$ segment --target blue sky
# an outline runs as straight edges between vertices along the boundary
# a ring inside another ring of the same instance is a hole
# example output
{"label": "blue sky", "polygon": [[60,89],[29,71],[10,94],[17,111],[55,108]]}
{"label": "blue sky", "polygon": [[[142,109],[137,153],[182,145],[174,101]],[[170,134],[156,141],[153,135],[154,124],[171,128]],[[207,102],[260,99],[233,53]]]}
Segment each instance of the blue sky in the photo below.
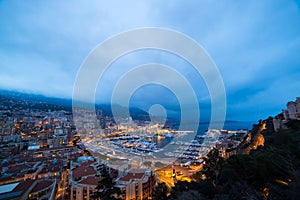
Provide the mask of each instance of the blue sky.
{"label": "blue sky", "polygon": [[[52,1],[12,1],[0,1],[0,88],[17,90],[59,97],[71,98],[75,79],[80,66],[91,50],[108,38],[121,32],[140,27],[159,27],[171,29],[181,32],[191,37],[204,47],[218,67],[223,79],[227,96],[227,119],[246,120],[255,120],[279,113],[288,101],[293,100],[300,95],[300,10],[299,1],[225,1],[221,2],[205,1],[124,1]],[[195,89],[201,108],[209,108],[209,95],[206,87],[201,77],[197,76],[188,64],[172,55],[168,55],[164,52],[144,51],[129,55],[117,61],[107,74],[105,79],[100,81],[97,99],[106,102],[110,94],[110,90],[119,77],[132,66],[148,62],[166,63],[174,67],[187,77]],[[177,101],[174,96],[166,89],[151,85],[140,89],[132,96],[132,103],[145,108],[151,104],[159,102],[171,108]]]}

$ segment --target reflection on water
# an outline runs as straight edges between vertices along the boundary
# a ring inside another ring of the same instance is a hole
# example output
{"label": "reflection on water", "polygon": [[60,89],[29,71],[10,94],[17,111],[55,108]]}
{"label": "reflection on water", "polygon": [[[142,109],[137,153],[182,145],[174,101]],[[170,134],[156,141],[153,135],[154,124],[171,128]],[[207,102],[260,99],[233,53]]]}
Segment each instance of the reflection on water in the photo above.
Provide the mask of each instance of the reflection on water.
{"label": "reflection on water", "polygon": [[153,137],[151,140],[151,141],[156,143],[158,148],[162,148],[170,142],[171,142],[173,138],[169,137],[157,136],[159,137]]}

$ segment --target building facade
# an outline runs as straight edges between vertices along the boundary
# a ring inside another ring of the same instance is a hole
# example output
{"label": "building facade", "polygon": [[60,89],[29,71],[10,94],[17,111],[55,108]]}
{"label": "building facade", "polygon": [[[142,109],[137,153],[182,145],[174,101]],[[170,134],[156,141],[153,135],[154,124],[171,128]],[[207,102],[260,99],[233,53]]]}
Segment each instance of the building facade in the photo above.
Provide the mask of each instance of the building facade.
{"label": "building facade", "polygon": [[297,97],[295,102],[291,101],[287,103],[287,107],[288,113],[290,119],[300,119],[300,97]]}
{"label": "building facade", "polygon": [[155,180],[154,176],[151,171],[146,170],[142,169],[133,169],[126,175],[118,179],[117,178],[117,183],[116,187],[120,188],[122,195],[122,199],[129,200],[137,200],[152,199],[152,195],[154,186],[155,184]]}

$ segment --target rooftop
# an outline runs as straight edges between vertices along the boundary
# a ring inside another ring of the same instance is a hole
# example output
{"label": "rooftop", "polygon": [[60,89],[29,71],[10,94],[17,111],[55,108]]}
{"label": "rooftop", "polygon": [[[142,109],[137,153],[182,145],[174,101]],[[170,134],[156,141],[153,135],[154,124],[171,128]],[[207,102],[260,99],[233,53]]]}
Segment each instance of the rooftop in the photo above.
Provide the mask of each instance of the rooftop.
{"label": "rooftop", "polygon": [[47,166],[43,167],[43,169],[38,173],[41,174],[50,173],[53,172],[51,173],[56,172],[60,172],[61,170],[61,166],[50,166],[46,167]]}
{"label": "rooftop", "polygon": [[24,181],[16,183],[8,184],[0,186],[0,200],[7,200],[16,199],[20,199],[23,194],[27,191],[34,182],[36,180],[27,180],[25,181]]}
{"label": "rooftop", "polygon": [[53,183],[53,181],[44,180],[39,182],[38,182],[32,190],[31,193],[35,193],[45,189],[52,185]]}
{"label": "rooftop", "polygon": [[90,176],[85,179],[79,182],[79,184],[92,185],[97,186],[99,182],[100,180],[101,182],[101,178],[100,177],[96,177]]}
{"label": "rooftop", "polygon": [[95,175],[97,173],[95,169],[91,166],[81,165],[81,166],[76,168],[75,170],[74,168],[72,175],[73,173],[73,177],[74,179],[79,178],[85,176],[91,175]]}
{"label": "rooftop", "polygon": [[20,183],[11,183],[13,184],[9,184],[0,186],[0,194],[8,192],[10,192]]}
{"label": "rooftop", "polygon": [[131,173],[131,172],[129,173],[125,176],[119,179],[122,181],[126,181],[127,182],[131,180],[142,179],[145,173],[146,172],[142,173]]}

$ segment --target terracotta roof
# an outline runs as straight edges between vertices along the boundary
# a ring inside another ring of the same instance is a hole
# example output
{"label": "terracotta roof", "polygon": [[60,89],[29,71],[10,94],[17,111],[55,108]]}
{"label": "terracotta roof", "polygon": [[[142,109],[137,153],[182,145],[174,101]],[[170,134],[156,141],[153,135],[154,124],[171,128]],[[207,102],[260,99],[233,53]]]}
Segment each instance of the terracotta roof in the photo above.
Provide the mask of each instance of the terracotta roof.
{"label": "terracotta roof", "polygon": [[61,168],[61,166],[48,166],[50,167],[46,166],[44,167],[43,168],[39,173],[40,174],[48,173],[53,172],[60,172]]}
{"label": "terracotta roof", "polygon": [[133,179],[141,179],[144,175],[146,173],[128,173],[127,175],[119,179],[122,181],[129,181]]}
{"label": "terracotta roof", "polygon": [[89,166],[96,161],[90,160],[88,161],[84,162],[81,164],[81,168],[83,166]]}
{"label": "terracotta roof", "polygon": [[8,170],[5,172],[8,173],[19,172],[19,171],[32,167],[24,164],[23,165],[15,166],[10,166]]}
{"label": "terracotta roof", "polygon": [[97,173],[95,169],[91,166],[81,166],[73,170],[73,177],[74,179],[79,178],[85,176],[91,175],[95,175]]}
{"label": "terracotta roof", "polygon": [[35,181],[36,180],[28,180],[20,182],[19,182],[17,186],[11,191],[3,193],[0,193],[0,199],[3,200],[20,199],[22,195],[26,194],[25,193]]}
{"label": "terracotta roof", "polygon": [[38,182],[32,190],[31,193],[35,193],[47,188],[53,184],[53,181],[49,181],[46,180]]}
{"label": "terracotta roof", "polygon": [[26,191],[29,187],[30,189],[30,186],[36,181],[34,180],[28,180],[20,182],[20,183],[15,189],[15,190],[19,190]]}
{"label": "terracotta roof", "polygon": [[100,177],[96,177],[90,176],[85,179],[79,182],[79,184],[92,185],[97,186],[99,182],[100,180],[101,182],[101,178]]}

